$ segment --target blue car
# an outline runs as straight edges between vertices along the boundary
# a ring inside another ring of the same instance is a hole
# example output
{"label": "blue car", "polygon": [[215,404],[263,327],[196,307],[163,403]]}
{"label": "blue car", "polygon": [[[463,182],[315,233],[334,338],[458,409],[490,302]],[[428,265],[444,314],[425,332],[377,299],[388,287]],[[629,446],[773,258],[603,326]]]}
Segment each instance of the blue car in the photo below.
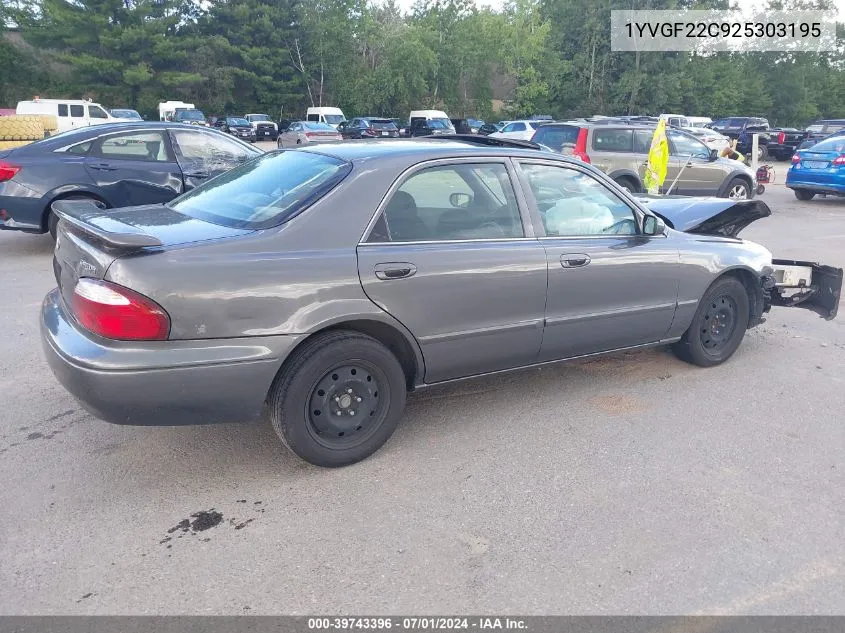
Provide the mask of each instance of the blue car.
{"label": "blue car", "polygon": [[104,208],[165,203],[213,177],[261,154],[260,150],[216,130],[176,123],[159,122],[105,124],[76,129],[12,150],[0,150],[0,229],[37,233],[55,233],[57,219],[50,206],[57,200],[90,200]]}
{"label": "blue car", "polygon": [[792,159],[792,165],[787,174],[786,186],[793,189],[797,198],[806,201],[810,200],[817,194],[823,194],[845,196],[845,136],[838,136],[823,141],[807,149],[798,150]]}

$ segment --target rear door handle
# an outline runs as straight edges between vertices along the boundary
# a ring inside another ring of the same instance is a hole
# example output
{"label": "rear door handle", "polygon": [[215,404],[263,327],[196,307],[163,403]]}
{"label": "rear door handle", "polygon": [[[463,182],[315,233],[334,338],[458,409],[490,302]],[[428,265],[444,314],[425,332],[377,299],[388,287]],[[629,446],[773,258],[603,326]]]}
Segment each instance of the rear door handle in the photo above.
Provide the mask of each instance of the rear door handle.
{"label": "rear door handle", "polygon": [[591,261],[590,255],[585,254],[565,254],[560,257],[561,266],[565,268],[576,268],[588,265]]}
{"label": "rear door handle", "polygon": [[91,165],[91,168],[98,170],[109,171],[113,171],[117,169],[116,167],[112,167],[110,164],[106,163],[97,163],[99,164]]}
{"label": "rear door handle", "polygon": [[378,279],[385,280],[390,280],[406,278],[413,276],[417,271],[416,265],[405,262],[389,262],[375,265],[374,270],[375,275]]}

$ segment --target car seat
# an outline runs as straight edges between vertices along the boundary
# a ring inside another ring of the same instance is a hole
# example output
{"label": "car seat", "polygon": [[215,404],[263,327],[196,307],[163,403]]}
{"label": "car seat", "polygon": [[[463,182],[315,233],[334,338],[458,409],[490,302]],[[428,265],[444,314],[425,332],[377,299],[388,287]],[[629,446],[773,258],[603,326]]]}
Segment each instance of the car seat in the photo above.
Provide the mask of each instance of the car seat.
{"label": "car seat", "polygon": [[419,216],[418,210],[415,200],[409,193],[402,191],[395,191],[384,212],[392,241],[413,241],[424,240],[429,237],[428,228]]}

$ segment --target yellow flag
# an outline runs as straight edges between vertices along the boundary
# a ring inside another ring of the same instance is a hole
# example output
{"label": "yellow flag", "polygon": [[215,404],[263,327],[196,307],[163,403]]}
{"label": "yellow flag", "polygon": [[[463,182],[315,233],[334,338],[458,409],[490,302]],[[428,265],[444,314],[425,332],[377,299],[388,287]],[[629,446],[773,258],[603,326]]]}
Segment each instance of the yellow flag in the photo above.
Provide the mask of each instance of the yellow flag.
{"label": "yellow flag", "polygon": [[645,174],[644,183],[648,193],[652,195],[657,194],[666,177],[669,157],[669,149],[666,134],[666,121],[661,119],[658,123],[651,142]]}

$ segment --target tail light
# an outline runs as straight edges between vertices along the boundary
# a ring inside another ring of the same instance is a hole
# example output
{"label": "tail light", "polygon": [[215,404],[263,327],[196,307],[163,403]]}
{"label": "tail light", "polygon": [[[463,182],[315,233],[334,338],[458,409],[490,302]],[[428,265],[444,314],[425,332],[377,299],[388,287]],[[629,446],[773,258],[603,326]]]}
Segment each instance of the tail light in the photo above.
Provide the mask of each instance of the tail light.
{"label": "tail light", "polygon": [[796,154],[793,155],[791,161],[793,164],[798,163],[802,160],[801,159],[800,155],[796,153]]}
{"label": "tail light", "polygon": [[20,172],[21,168],[18,166],[2,161],[0,161],[0,182],[11,180],[16,174]]}
{"label": "tail light", "polygon": [[786,136],[784,132],[780,131],[778,134],[777,140],[778,144],[783,144],[785,141]]}
{"label": "tail light", "polygon": [[841,166],[845,165],[845,155],[841,155],[834,160],[833,159],[832,164],[836,166]]}
{"label": "tail light", "polygon": [[170,319],[164,310],[152,300],[132,290],[109,282],[87,278],[81,278],[74,288],[70,306],[74,316],[80,325],[93,333],[106,338],[118,340],[167,340],[170,328]]}
{"label": "tail light", "polygon": [[308,139],[314,138],[317,135],[308,131],[305,135]]}
{"label": "tail light", "polygon": [[581,128],[579,132],[573,152],[574,156],[584,162],[589,164],[591,162],[586,150],[587,150],[587,144],[588,130],[585,128]]}
{"label": "tail light", "polygon": [[378,132],[372,129],[367,128],[362,130],[362,135],[373,136],[377,136]]}

